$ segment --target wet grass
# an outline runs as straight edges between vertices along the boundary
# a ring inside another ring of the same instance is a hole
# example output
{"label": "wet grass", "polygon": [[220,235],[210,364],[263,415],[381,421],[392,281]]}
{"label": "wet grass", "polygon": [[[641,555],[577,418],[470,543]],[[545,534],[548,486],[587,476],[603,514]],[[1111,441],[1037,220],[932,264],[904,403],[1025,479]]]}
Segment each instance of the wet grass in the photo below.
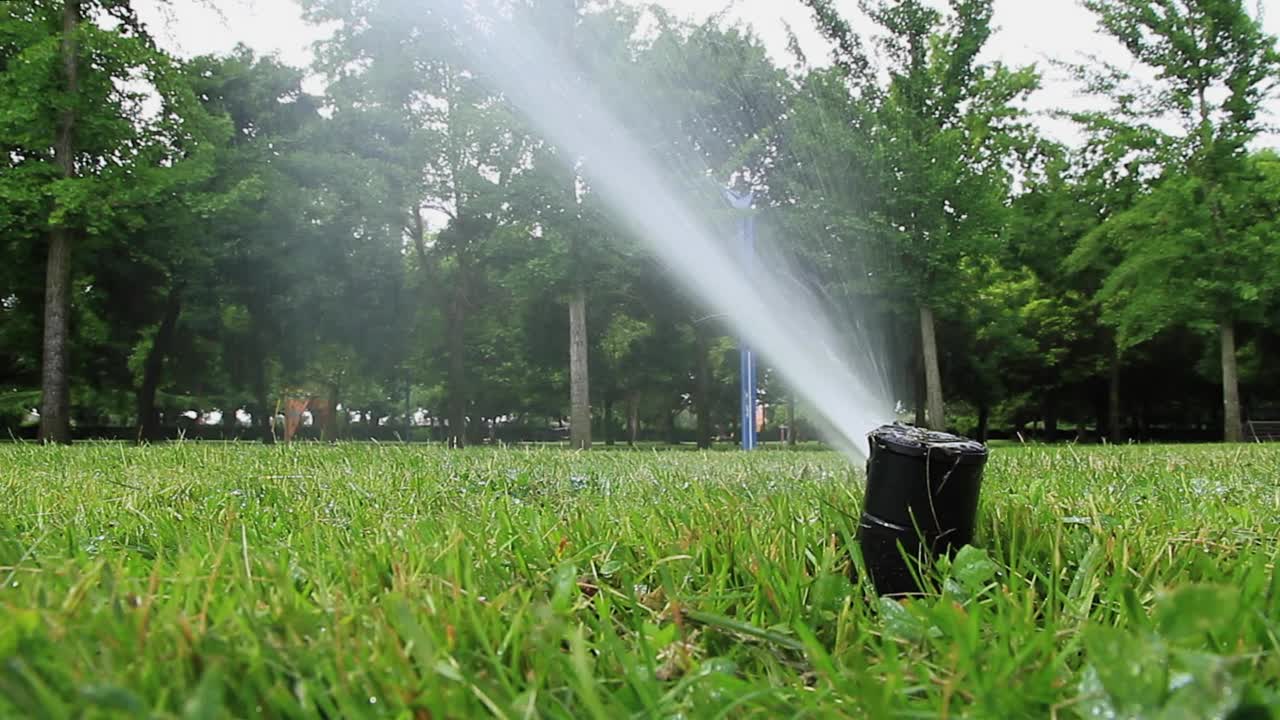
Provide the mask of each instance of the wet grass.
{"label": "wet grass", "polygon": [[935,596],[903,604],[883,602],[847,578],[861,490],[861,473],[834,454],[818,452],[706,453],[443,450],[364,445],[275,447],[186,444],[152,448],[0,445],[0,717],[369,717],[422,718],[501,717],[969,717],[1280,718],[1280,451],[1273,447],[1001,448],[993,454],[984,491],[979,545],[940,569]]}

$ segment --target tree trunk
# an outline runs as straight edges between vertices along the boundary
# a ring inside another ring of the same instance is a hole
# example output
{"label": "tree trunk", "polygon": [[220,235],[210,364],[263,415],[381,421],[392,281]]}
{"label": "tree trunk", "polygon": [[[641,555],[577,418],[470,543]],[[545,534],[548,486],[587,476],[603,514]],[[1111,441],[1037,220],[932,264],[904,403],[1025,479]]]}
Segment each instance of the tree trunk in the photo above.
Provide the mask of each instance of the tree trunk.
{"label": "tree trunk", "polygon": [[1243,431],[1241,414],[1234,323],[1224,320],[1220,325],[1224,412],[1224,441],[1230,443],[1243,442]]}
{"label": "tree trunk", "polygon": [[276,440],[274,429],[275,409],[270,404],[266,378],[266,356],[264,346],[260,346],[255,362],[254,377],[254,392],[258,410],[254,415],[254,420],[258,426],[261,440],[265,444],[274,444]]}
{"label": "tree trunk", "polygon": [[978,415],[977,440],[984,444],[988,441],[989,435],[990,409],[989,403],[984,400],[979,403],[978,408]]}
{"label": "tree trunk", "polygon": [[914,405],[914,423],[916,427],[923,428],[927,426],[926,417],[926,385],[923,358],[919,343],[920,333],[914,333],[917,341],[913,346],[915,350],[912,362]]}
{"label": "tree trunk", "polygon": [[697,446],[701,449],[710,449],[712,442],[711,422],[712,414],[710,371],[710,342],[704,325],[700,324],[694,326],[695,338],[695,408],[697,420]]}
{"label": "tree trunk", "polygon": [[265,444],[274,444],[277,439],[274,425],[278,406],[273,404],[274,396],[269,387],[267,374],[268,360],[273,349],[273,345],[266,321],[270,305],[259,295],[255,294],[248,299],[247,306],[250,319],[252,376],[252,389],[256,407],[252,414],[254,423],[258,428],[260,440]]}
{"label": "tree trunk", "polygon": [[413,410],[411,406],[413,403],[413,390],[411,386],[407,391],[404,391],[404,442],[413,442]]}
{"label": "tree trunk", "polygon": [[412,222],[412,227],[410,233],[419,263],[419,270],[429,281],[429,262],[425,242],[425,224],[422,213],[422,206],[414,207]]}
{"label": "tree trunk", "polygon": [[466,413],[467,397],[465,355],[465,294],[461,277],[459,277],[453,300],[447,317],[448,369],[448,445],[453,448],[463,448],[466,443]]}
{"label": "tree trunk", "polygon": [[789,427],[788,438],[788,445],[795,447],[798,442],[797,408],[796,403],[795,391],[791,390],[788,394],[788,423]]}
{"label": "tree trunk", "polygon": [[[42,369],[42,393],[39,436],[41,441],[67,444],[71,443],[69,360],[71,260],[72,228],[60,225],[51,229],[47,257]],[[76,35],[80,18],[80,0],[64,0],[61,51],[64,86],[68,97],[73,98],[78,94],[78,46]],[[54,146],[54,157],[62,178],[75,178],[75,141],[76,115],[72,108],[60,112]]]}
{"label": "tree trunk", "polygon": [[1121,383],[1122,357],[1118,347],[1113,350],[1108,385],[1108,428],[1110,443],[1119,444],[1124,441],[1123,434],[1121,400]]}
{"label": "tree trunk", "polygon": [[926,420],[928,428],[941,431],[946,429],[945,415],[933,311],[927,305],[921,305],[919,310],[921,331],[922,353],[924,366],[926,397]]}
{"label": "tree trunk", "polygon": [[222,426],[222,435],[224,440],[231,440],[236,439],[238,432],[238,420],[237,415],[238,407],[225,407],[231,403],[223,403],[221,424]]}
{"label": "tree trunk", "polygon": [[677,430],[675,420],[676,412],[668,409],[663,409],[659,418],[659,432],[668,445],[678,445]]}
{"label": "tree trunk", "polygon": [[637,443],[639,428],[639,391],[632,391],[628,396],[627,419],[627,434],[629,446],[633,446]]}
{"label": "tree trunk", "polygon": [[1042,419],[1044,431],[1044,441],[1051,443],[1058,441],[1058,420],[1057,393],[1056,388],[1046,392],[1042,399]]}
{"label": "tree trunk", "polygon": [[337,408],[340,389],[337,384],[330,384],[325,387],[324,395],[312,398],[310,405],[314,424],[318,427],[320,440],[324,442],[337,442],[340,431]]}
{"label": "tree trunk", "polygon": [[55,228],[50,235],[46,281],[43,347],[42,380],[39,438],[45,442],[70,444],[71,440],[69,411],[70,411],[68,358],[70,299],[70,232],[63,228]]}
{"label": "tree trunk", "polygon": [[586,289],[580,285],[576,289],[569,305],[570,327],[570,397],[571,405],[570,428],[570,446],[575,449],[590,449],[592,443],[591,412],[590,405],[588,355],[586,312]]}
{"label": "tree trunk", "polygon": [[1150,426],[1149,422],[1150,416],[1150,403],[1149,398],[1143,397],[1138,409],[1137,423],[1139,440],[1145,442],[1151,439],[1149,430]]}
{"label": "tree trunk", "polygon": [[615,436],[613,424],[613,411],[614,403],[612,395],[607,393],[603,400],[603,430],[606,446],[611,447],[615,445]]}
{"label": "tree trunk", "polygon": [[139,441],[155,442],[161,439],[160,418],[156,410],[156,398],[165,360],[171,346],[181,308],[181,288],[175,284],[170,290],[166,303],[165,312],[155,334],[151,347],[144,364],[142,381],[137,393],[138,437]]}
{"label": "tree trunk", "polygon": [[[407,383],[405,397],[404,432],[404,443],[411,443],[413,440],[414,424],[414,412],[412,406],[412,385]],[[371,427],[370,438],[376,438],[376,419],[370,423]]]}

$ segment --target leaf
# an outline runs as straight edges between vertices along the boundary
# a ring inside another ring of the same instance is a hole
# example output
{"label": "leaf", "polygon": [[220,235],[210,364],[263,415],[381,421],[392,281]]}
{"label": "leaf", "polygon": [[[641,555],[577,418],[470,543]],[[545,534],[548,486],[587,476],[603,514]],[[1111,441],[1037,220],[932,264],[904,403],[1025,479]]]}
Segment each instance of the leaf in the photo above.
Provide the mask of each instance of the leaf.
{"label": "leaf", "polygon": [[128,713],[130,717],[142,717],[147,713],[146,705],[136,693],[128,689],[113,685],[89,685],[81,688],[79,694],[82,701],[88,705],[106,710],[113,710]]}
{"label": "leaf", "polygon": [[56,692],[40,676],[37,672],[20,657],[13,657],[0,664],[0,691],[10,703],[26,710],[29,717],[52,718],[64,718],[71,716]]}
{"label": "leaf", "polygon": [[967,545],[960,549],[952,562],[952,576],[972,595],[978,594],[997,575],[997,567],[985,550]]}
{"label": "leaf", "polygon": [[879,611],[883,622],[886,635],[896,639],[904,640],[913,643],[923,641],[928,635],[928,628],[922,620],[911,612],[905,604],[893,599],[882,597],[880,601]]}
{"label": "leaf", "polygon": [[1084,643],[1088,658],[1080,686],[1083,716],[1113,718],[1117,720],[1226,720],[1242,709],[1243,693],[1238,680],[1230,673],[1230,659],[1210,654],[1171,650],[1159,636],[1138,636],[1110,627],[1092,626],[1086,630]]}
{"label": "leaf", "polygon": [[572,563],[563,563],[555,569],[552,579],[552,592],[551,605],[556,612],[563,613],[570,610],[579,593],[577,567]]}
{"label": "leaf", "polygon": [[1096,575],[1105,551],[1100,539],[1095,538],[1080,563],[1077,571],[1068,590],[1067,597],[1070,609],[1074,610],[1080,617],[1087,617],[1092,606],[1097,590],[1098,581]]}
{"label": "leaf", "polygon": [[738,671],[738,665],[732,659],[721,657],[713,657],[705,660],[699,663],[697,671],[699,675],[705,676],[717,674],[731,676],[735,676]]}
{"label": "leaf", "polygon": [[1170,679],[1170,693],[1166,707],[1158,716],[1162,720],[1225,720],[1233,715],[1241,703],[1241,692],[1236,678],[1231,675],[1228,659],[1201,653],[1182,653],[1177,660],[1183,671],[1173,673]]}
{"label": "leaf", "polygon": [[418,621],[417,617],[409,603],[403,596],[397,593],[392,593],[387,596],[384,602],[388,614],[388,618],[396,632],[407,645],[411,645],[414,659],[424,667],[433,667],[436,655],[437,644],[432,636],[426,632]]}
{"label": "leaf", "polygon": [[793,638],[772,629],[763,629],[751,624],[722,616],[693,610],[684,610],[685,617],[698,623],[709,626],[759,639],[798,652],[802,652],[806,649],[803,643]]}
{"label": "leaf", "polygon": [[1171,642],[1198,648],[1204,646],[1206,642],[1232,634],[1236,631],[1240,607],[1238,591],[1223,586],[1201,585],[1189,585],[1178,589],[1158,599],[1154,615],[1158,632]]}
{"label": "leaf", "polygon": [[434,664],[434,669],[437,674],[450,680],[457,682],[466,682],[466,678],[451,659],[442,659]]}
{"label": "leaf", "polygon": [[814,614],[838,612],[849,595],[853,593],[854,588],[847,576],[837,573],[824,573],[814,580],[810,592],[810,604]]}
{"label": "leaf", "polygon": [[606,719],[610,716],[603,704],[597,688],[598,683],[595,676],[595,668],[588,650],[583,627],[579,625],[568,637],[571,654],[571,663],[578,685],[578,695],[589,714],[598,720]]}
{"label": "leaf", "polygon": [[1162,707],[1168,686],[1168,652],[1159,642],[1136,637],[1116,628],[1094,625],[1085,629],[1084,642],[1088,663],[1081,689],[1082,694],[1089,696],[1091,707],[1108,709],[1105,713],[1090,712],[1085,715],[1095,717],[1147,717],[1141,711]]}
{"label": "leaf", "polygon": [[9,610],[6,617],[6,622],[0,625],[0,658],[4,658],[17,652],[21,642],[35,634],[40,626],[40,618],[37,611],[30,609]]}
{"label": "leaf", "polygon": [[223,713],[223,683],[221,671],[217,668],[211,668],[203,674],[194,695],[187,700],[183,707],[182,716],[183,720],[217,720]]}

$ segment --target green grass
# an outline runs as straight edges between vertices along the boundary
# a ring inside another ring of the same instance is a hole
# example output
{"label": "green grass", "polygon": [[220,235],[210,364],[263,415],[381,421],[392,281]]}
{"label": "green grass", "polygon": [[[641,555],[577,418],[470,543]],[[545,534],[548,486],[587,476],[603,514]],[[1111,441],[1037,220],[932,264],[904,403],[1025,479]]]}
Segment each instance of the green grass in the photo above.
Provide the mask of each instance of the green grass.
{"label": "green grass", "polygon": [[835,454],[818,452],[706,453],[446,450],[364,445],[268,447],[188,444],[153,447],[0,445],[0,717],[388,717],[421,719],[475,717],[961,717],[1266,718],[1280,712],[1280,451],[1265,447],[1005,448],[993,453],[983,494],[980,551],[966,551],[935,576],[938,594],[906,603],[883,602],[847,579],[861,491],[861,473]]}

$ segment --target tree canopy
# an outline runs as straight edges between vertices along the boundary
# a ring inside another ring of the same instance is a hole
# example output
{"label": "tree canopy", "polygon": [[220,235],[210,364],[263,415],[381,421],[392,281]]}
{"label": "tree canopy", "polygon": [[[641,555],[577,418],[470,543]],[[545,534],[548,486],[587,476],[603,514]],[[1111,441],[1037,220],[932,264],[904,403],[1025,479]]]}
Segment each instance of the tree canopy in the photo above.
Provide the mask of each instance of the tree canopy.
{"label": "tree canopy", "polygon": [[[303,69],[240,47],[226,55],[180,58],[162,49],[125,0],[0,1],[0,286],[0,420],[11,434],[60,442],[99,434],[154,441],[180,434],[274,440],[301,406],[311,415],[301,432],[324,438],[434,439],[455,445],[500,440],[690,441],[704,446],[739,435],[737,333],[694,287],[685,286],[593,182],[600,162],[538,132],[539,124],[482,59],[499,23],[513,23],[567,59],[545,77],[591,90],[685,206],[730,246],[735,218],[720,195],[726,185],[754,192],[762,272],[786,273],[774,313],[825,312],[851,357],[882,374],[904,418],[980,436],[1244,440],[1247,419],[1280,419],[1280,156],[1266,146],[1266,113],[1280,69],[1276,43],[1244,0],[1085,0],[1099,27],[1131,55],[1133,69],[1061,58],[1098,109],[1067,114],[1084,138],[1070,147],[1047,137],[1028,107],[1040,87],[1040,68],[1009,66],[987,52],[999,17],[993,0],[862,0],[865,28],[826,0],[804,2],[831,49],[830,63],[772,56],[752,30],[716,16],[696,24],[654,7],[611,0],[487,0],[487,21],[399,0],[304,0],[307,20],[335,28]],[[825,420],[770,366],[760,377],[767,439],[813,435]]]}

